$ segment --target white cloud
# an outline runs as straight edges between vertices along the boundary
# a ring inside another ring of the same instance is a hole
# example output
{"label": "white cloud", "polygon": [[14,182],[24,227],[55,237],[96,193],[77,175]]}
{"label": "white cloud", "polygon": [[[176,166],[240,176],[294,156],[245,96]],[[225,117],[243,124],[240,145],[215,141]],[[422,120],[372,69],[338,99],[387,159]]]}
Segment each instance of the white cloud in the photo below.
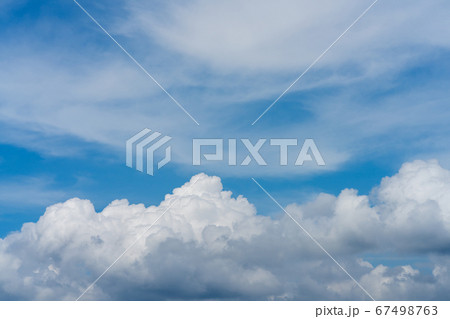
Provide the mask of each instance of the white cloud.
{"label": "white cloud", "polygon": [[[33,148],[37,135],[56,137],[65,135],[75,137],[85,141],[100,143],[107,146],[120,147],[130,133],[141,129],[146,126],[163,127],[169,132],[174,125],[174,120],[184,122],[185,114],[174,112],[170,120],[163,120],[167,116],[161,109],[165,107],[174,109],[178,107],[169,103],[158,88],[132,64],[114,57],[95,57],[95,66],[86,64],[85,57],[73,57],[80,66],[75,68],[62,62],[55,62],[63,52],[55,50],[50,57],[37,51],[32,59],[16,55],[0,62],[0,69],[11,76],[5,81],[0,81],[0,92],[2,92],[0,112],[3,122],[10,127],[21,127],[26,132],[34,132],[30,134],[12,134],[7,137],[2,137],[2,142],[18,144],[30,143],[27,147]],[[66,152],[67,146],[61,146],[59,152]],[[31,142],[28,135],[33,135]],[[18,48],[11,48],[12,52]]]}
{"label": "white cloud", "polygon": [[[74,299],[172,203],[172,207],[150,230],[85,296],[89,299],[361,299],[367,298],[332,261],[285,215],[275,218],[265,217],[257,214],[254,206],[241,196],[235,197],[228,191],[223,191],[220,178],[199,174],[181,187],[176,189],[158,206],[131,205],[125,200],[115,200],[101,212],[97,213],[90,201],[75,198],[49,207],[37,223],[25,223],[20,231],[9,235],[0,241],[0,296],[4,299]],[[449,172],[434,162],[417,161],[405,164],[395,176],[383,180],[371,197],[360,195],[354,190],[343,190],[339,196],[323,194],[305,205],[292,204],[286,208],[378,299],[441,299],[449,295],[448,252],[441,249],[450,242],[450,236],[447,230],[450,225],[448,200]],[[373,253],[380,256],[392,254],[421,256],[432,265],[432,275],[406,263],[401,266],[373,265],[363,255]]]}
{"label": "white cloud", "polygon": [[[87,5],[89,10],[192,114],[202,124],[199,128],[80,11],[74,20],[63,20],[50,15],[28,22],[36,31],[32,38],[19,27],[10,26],[17,32],[13,38],[5,37],[0,69],[7,76],[0,83],[0,102],[1,128],[6,132],[0,137],[1,142],[17,145],[48,154],[72,156],[81,153],[80,148],[101,145],[122,153],[125,140],[146,126],[173,137],[174,162],[191,170],[190,144],[191,137],[249,137],[257,139],[263,136],[298,138],[314,137],[327,163],[325,170],[335,170],[350,160],[397,151],[406,144],[411,153],[435,151],[437,157],[446,143],[448,100],[445,83],[428,76],[430,84],[412,92],[396,92],[398,74],[406,69],[421,66],[422,60],[450,47],[446,34],[448,2],[399,1],[378,3],[294,89],[305,90],[305,95],[293,100],[283,100],[276,107],[289,109],[284,118],[269,118],[255,126],[249,126],[272,100],[369,5],[370,1],[286,1],[270,3],[229,1],[225,3],[199,0],[187,3],[176,1],[164,2],[150,9],[141,1],[124,1],[120,16],[103,8]],[[269,170],[237,169],[221,166],[209,170],[223,176],[243,174],[282,175],[321,173],[323,169],[304,170],[275,168]],[[361,87],[378,92],[387,89],[390,95],[383,100],[368,98],[361,101]],[[308,91],[312,88],[328,89],[345,87],[345,94],[338,90],[331,95]],[[46,29],[51,24],[52,32]]]}
{"label": "white cloud", "polygon": [[[288,0],[262,3],[256,0],[243,2],[237,0],[222,2],[214,2],[199,0],[187,3],[176,1],[166,4],[163,10],[155,11],[153,7],[138,1],[130,0],[133,19],[128,20],[135,30],[159,42],[175,51],[199,61],[223,72],[236,72],[240,73],[270,71],[300,72],[327,48],[373,1],[362,1],[348,0],[342,1],[324,0],[311,2]],[[320,68],[324,67],[335,69],[338,65],[357,64],[360,71],[354,75],[376,74],[391,68],[399,68],[424,52],[420,50],[412,52],[411,47],[437,47],[450,48],[450,43],[442,25],[448,25],[444,13],[449,7],[447,1],[439,1],[432,4],[421,1],[378,2],[371,10],[340,42],[320,64]],[[429,16],[436,17],[430,22]]]}
{"label": "white cloud", "polygon": [[[0,202],[4,205],[21,205],[19,206],[47,205],[67,198],[67,194],[63,191],[55,189],[54,185],[52,185],[53,181],[47,177],[38,176],[36,177],[22,177],[24,176],[11,179],[8,181],[0,181]],[[23,201],[25,197],[27,201]]]}

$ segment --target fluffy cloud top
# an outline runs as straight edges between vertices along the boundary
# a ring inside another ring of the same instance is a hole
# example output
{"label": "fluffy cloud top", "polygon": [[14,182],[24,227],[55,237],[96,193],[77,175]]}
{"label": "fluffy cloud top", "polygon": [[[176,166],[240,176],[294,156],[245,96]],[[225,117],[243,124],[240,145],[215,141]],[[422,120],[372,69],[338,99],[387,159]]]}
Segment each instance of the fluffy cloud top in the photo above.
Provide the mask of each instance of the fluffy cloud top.
{"label": "fluffy cloud top", "polygon": [[[219,178],[200,174],[165,198],[159,206],[130,205],[127,200],[116,200],[98,214],[90,201],[75,198],[49,207],[37,223],[25,223],[21,230],[0,240],[0,295],[2,299],[76,299],[93,280],[100,274],[166,210],[163,216],[110,270],[83,298],[90,299],[367,299],[364,293],[285,215],[271,218],[257,214],[254,206],[241,196],[235,197],[228,191],[224,191]],[[405,163],[394,177],[386,177],[370,196],[358,195],[356,190],[343,190],[337,197],[323,193],[304,205],[293,204],[286,207],[376,299],[445,299],[450,297],[448,268],[450,240],[450,172],[444,169],[435,161]],[[428,266],[423,269],[407,264],[397,266],[369,263],[366,257],[370,254],[381,256],[388,262],[390,257],[420,256]]]}

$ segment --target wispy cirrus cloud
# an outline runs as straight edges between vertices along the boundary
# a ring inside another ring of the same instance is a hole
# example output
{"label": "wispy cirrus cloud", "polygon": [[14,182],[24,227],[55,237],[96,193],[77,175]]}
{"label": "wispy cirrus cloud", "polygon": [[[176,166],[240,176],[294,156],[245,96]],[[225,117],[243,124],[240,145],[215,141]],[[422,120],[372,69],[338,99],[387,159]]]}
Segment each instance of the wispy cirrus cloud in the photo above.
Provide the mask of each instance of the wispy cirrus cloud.
{"label": "wispy cirrus cloud", "polygon": [[52,179],[47,177],[34,177],[26,176],[18,177],[16,176],[15,178],[0,182],[0,205],[5,206],[23,207],[24,205],[28,206],[41,205],[47,205],[52,202],[64,200],[68,197],[67,193],[61,190],[57,190],[53,183]]}
{"label": "wispy cirrus cloud", "polygon": [[[446,70],[450,44],[446,35],[448,4],[443,0],[433,4],[420,1],[378,3],[292,90],[256,128],[248,125],[370,4],[349,0],[344,2],[326,1],[312,2],[284,1],[278,4],[250,2],[243,4],[237,2],[217,3],[195,1],[188,4],[175,1],[161,3],[151,8],[141,1],[121,1],[111,11],[105,6],[82,3],[202,124],[197,128],[117,47],[76,5],[59,8],[69,17],[65,21],[51,14],[27,20],[27,24],[37,30],[32,37],[16,25],[6,38],[0,69],[9,76],[0,82],[0,112],[4,124],[23,132],[4,142],[22,146],[50,154],[65,154],[74,154],[83,142],[89,147],[93,142],[108,147],[120,156],[124,140],[146,126],[172,136],[179,156],[173,156],[176,162],[189,170],[191,137],[249,137],[256,139],[265,136],[315,138],[326,157],[327,169],[336,170],[352,161],[363,161],[377,154],[394,154],[404,145],[412,146],[405,158],[396,153],[394,166],[427,151],[438,157],[448,135],[448,130],[442,120],[447,111],[446,72],[440,73],[436,69]],[[257,173],[288,176],[304,174],[304,170],[276,170]],[[223,176],[237,174],[224,166],[213,168]],[[51,135],[58,139],[67,137],[67,143],[35,143],[51,140]],[[72,147],[71,139],[79,139],[80,143]],[[30,134],[44,138],[27,139]],[[13,40],[10,33],[17,33]]]}

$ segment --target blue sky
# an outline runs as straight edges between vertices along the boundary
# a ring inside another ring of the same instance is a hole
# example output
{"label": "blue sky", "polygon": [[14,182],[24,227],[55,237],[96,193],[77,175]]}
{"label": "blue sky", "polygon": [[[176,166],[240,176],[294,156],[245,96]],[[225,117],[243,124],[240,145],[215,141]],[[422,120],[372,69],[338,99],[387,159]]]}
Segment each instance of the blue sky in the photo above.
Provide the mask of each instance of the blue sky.
{"label": "blue sky", "polygon": [[[200,172],[220,176],[225,189],[244,196],[256,207],[259,215],[276,216],[280,211],[250,179],[255,176],[283,205],[311,203],[321,192],[338,196],[344,188],[352,188],[368,196],[384,177],[395,175],[406,161],[437,159],[443,169],[450,169],[449,136],[450,26],[447,18],[450,8],[446,1],[421,2],[417,1],[378,2],[255,126],[250,125],[294,79],[369,5],[372,1],[326,1],[320,4],[285,0],[275,7],[268,2],[229,3],[164,1],[79,1],[201,124],[196,125],[86,16],[74,2],[19,0],[0,3],[0,36],[2,40],[0,94],[0,234],[2,238],[21,228],[24,223],[37,221],[48,206],[76,197],[90,200],[99,212],[115,199],[126,199],[133,204],[158,205],[165,196]],[[315,166],[238,170],[223,165],[192,167],[190,155],[191,138],[209,138],[314,138],[327,164],[324,170]],[[174,160],[151,177],[125,166],[125,140],[146,127],[173,137]],[[405,263],[420,264],[424,257],[413,256]],[[383,254],[379,263],[395,265]]]}

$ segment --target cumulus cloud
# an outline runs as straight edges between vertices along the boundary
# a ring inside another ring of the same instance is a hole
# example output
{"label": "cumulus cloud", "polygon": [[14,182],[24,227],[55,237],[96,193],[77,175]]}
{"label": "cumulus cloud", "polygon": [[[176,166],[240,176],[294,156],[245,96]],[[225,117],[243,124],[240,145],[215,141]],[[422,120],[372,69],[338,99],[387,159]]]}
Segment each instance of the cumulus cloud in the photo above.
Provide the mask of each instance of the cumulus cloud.
{"label": "cumulus cloud", "polygon": [[[110,270],[83,298],[112,300],[158,299],[367,299],[366,295],[286,216],[270,217],[257,214],[255,207],[242,196],[234,197],[230,191],[224,191],[219,178],[200,174],[170,194],[158,206],[130,205],[127,200],[115,200],[98,214],[90,201],[75,198],[49,207],[38,222],[24,224],[22,229],[0,240],[0,298],[5,299],[76,299],[88,285],[148,228],[166,210],[171,207],[155,224]],[[450,257],[445,247],[450,247],[450,209],[449,202],[450,172],[444,169],[435,161],[405,163],[395,176],[385,178],[370,196],[358,195],[356,190],[344,190],[337,196],[322,194],[304,205],[292,204],[286,208],[377,299],[444,299],[450,296],[448,262]],[[419,256],[429,265],[422,269],[414,264],[388,265],[389,255],[398,257]],[[369,254],[378,255],[384,263],[369,262]]]}

